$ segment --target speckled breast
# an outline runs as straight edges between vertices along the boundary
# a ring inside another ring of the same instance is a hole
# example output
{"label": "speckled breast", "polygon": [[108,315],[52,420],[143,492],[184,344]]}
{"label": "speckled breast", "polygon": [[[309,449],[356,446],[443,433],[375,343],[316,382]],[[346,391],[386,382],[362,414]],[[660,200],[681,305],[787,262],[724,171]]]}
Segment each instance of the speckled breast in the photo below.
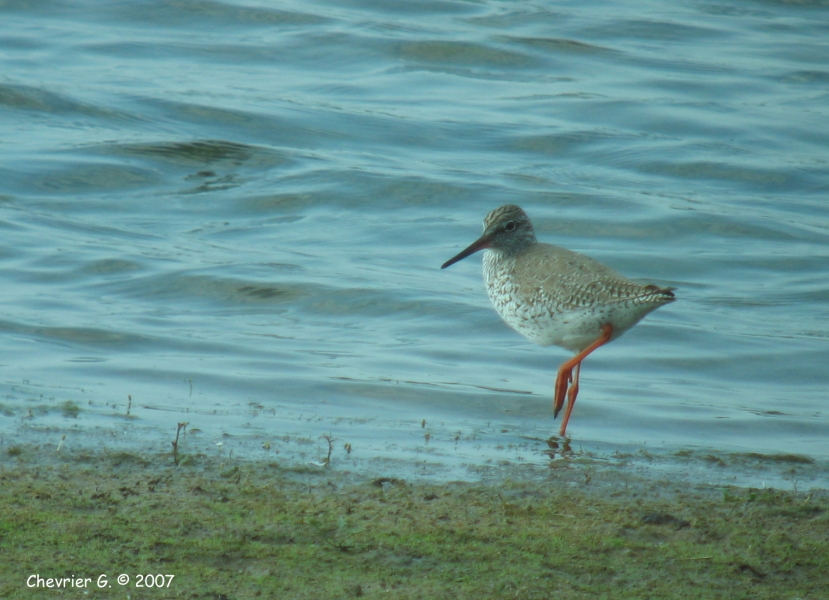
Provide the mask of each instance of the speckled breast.
{"label": "speckled breast", "polygon": [[515,279],[512,259],[501,257],[496,251],[487,251],[484,256],[483,263],[484,280],[489,297],[498,313],[508,325],[532,341],[542,345],[560,344],[560,338],[566,335],[567,323],[562,323],[555,309],[555,303],[552,298],[547,298],[540,288],[528,295]]}

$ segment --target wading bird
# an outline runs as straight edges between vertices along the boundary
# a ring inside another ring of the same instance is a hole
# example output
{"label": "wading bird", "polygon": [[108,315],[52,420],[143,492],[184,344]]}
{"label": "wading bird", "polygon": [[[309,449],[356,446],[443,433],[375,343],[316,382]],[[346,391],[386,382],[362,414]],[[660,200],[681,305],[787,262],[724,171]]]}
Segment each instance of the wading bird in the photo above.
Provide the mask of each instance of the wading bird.
{"label": "wading bird", "polygon": [[652,311],[676,299],[672,289],[638,283],[628,279],[587,256],[553,245],[538,242],[527,214],[517,205],[504,205],[490,212],[485,218],[483,235],[463,251],[442,265],[443,269],[481,250],[486,250],[483,260],[483,272],[487,292],[496,310],[506,323],[529,339],[543,346],[557,345],[576,353],[574,357],[561,365],[557,376],[553,398],[554,418],[558,416],[566,397],[568,402],[559,433],[564,436],[579,389],[580,364],[591,352],[620,336]]}

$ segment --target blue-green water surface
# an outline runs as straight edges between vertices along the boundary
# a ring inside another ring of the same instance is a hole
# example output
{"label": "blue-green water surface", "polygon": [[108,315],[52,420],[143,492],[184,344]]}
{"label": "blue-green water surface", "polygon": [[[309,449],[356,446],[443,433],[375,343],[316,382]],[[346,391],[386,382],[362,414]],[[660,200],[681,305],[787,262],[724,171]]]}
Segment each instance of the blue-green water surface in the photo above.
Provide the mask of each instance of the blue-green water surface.
{"label": "blue-green water surface", "polygon": [[829,5],[821,1],[730,0],[662,2],[442,1],[24,1],[0,2],[0,434],[5,445],[32,438],[69,447],[92,443],[167,450],[178,422],[187,422],[191,447],[316,462],[334,437],[332,461],[371,461],[451,477],[491,464],[547,464],[547,438],[559,430],[550,410],[553,380],[566,351],[533,346],[501,322],[484,293],[478,255],[441,272],[439,266],[478,236],[484,214],[502,203],[516,203],[528,210],[540,239],[588,254],[630,277],[677,288],[678,298],[583,364],[580,396],[569,429],[573,446],[611,456],[617,452],[796,454],[829,461]]}

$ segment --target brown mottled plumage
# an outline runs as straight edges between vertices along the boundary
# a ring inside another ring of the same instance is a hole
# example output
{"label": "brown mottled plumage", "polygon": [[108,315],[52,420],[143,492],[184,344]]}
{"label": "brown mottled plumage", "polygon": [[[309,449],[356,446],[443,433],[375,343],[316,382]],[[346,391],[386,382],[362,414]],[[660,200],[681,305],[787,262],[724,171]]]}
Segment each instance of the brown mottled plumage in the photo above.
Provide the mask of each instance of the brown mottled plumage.
{"label": "brown mottled plumage", "polygon": [[489,212],[484,221],[484,233],[478,240],[440,267],[444,268],[482,249],[487,249],[483,262],[484,277],[488,294],[496,309],[505,322],[529,339],[544,346],[558,345],[577,353],[573,359],[564,363],[558,373],[554,403],[554,417],[560,411],[566,394],[569,401],[559,434],[564,435],[578,391],[578,382],[581,361],[596,348],[620,336],[653,310],[674,300],[672,289],[640,284],[624,277],[613,270],[584,255],[554,245],[537,242],[530,219],[519,206],[506,205]]}

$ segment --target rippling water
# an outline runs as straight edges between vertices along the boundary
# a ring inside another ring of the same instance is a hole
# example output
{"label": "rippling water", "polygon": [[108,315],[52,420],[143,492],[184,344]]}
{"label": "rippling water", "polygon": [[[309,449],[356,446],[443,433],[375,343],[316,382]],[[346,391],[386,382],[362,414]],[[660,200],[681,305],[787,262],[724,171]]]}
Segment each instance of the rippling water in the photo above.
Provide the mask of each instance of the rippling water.
{"label": "rippling water", "polygon": [[92,438],[134,447],[168,448],[177,422],[186,421],[200,444],[314,460],[325,453],[319,435],[334,436],[337,460],[387,460],[450,473],[500,461],[545,463],[545,439],[559,429],[550,409],[555,372],[566,351],[533,346],[501,322],[485,297],[477,255],[443,272],[438,266],[477,237],[486,211],[509,201],[527,209],[541,239],[585,253],[634,278],[677,288],[678,299],[585,362],[580,397],[569,430],[575,445],[608,453],[621,449],[794,453],[829,460],[829,268],[829,8],[825,2],[754,1],[591,3],[477,1],[229,2],[0,3],[0,253],[4,311],[0,323],[1,432],[7,442],[31,436],[80,444]]}

